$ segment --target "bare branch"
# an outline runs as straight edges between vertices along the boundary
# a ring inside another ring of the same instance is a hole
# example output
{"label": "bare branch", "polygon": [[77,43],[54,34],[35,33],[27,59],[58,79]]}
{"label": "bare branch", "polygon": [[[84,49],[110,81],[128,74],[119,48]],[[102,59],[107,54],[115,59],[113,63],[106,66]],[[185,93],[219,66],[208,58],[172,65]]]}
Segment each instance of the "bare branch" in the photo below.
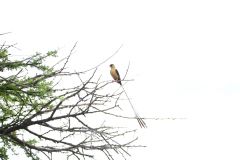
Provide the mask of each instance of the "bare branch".
{"label": "bare branch", "polygon": [[[127,130],[124,128],[118,128],[117,126],[105,125],[105,116],[108,115],[107,119],[111,122],[111,118],[127,118],[131,119],[131,117],[125,117],[115,113],[120,107],[121,96],[123,92],[118,90],[109,92],[108,87],[113,81],[102,80],[100,76],[96,78],[98,68],[119,52],[122,47],[122,45],[117,49],[115,53],[94,67],[82,72],[75,71],[73,72],[66,72],[65,69],[77,44],[75,43],[68,56],[57,62],[54,66],[50,67],[43,66],[39,61],[43,61],[47,58],[49,54],[45,55],[37,54],[19,61],[7,61],[4,66],[23,64],[25,67],[17,68],[8,75],[0,75],[0,92],[4,96],[0,96],[0,109],[7,115],[0,119],[1,123],[0,130],[0,138],[5,137],[10,143],[19,145],[31,158],[39,153],[43,154],[47,159],[52,159],[52,153],[63,152],[67,159],[73,158],[77,159],[93,158],[96,152],[100,152],[106,155],[108,159],[114,159],[116,154],[120,155],[125,159],[129,154],[127,148],[136,147],[143,147],[134,144],[137,139],[129,135],[134,134],[135,130]],[[129,70],[130,62],[123,80],[124,85],[131,80],[125,79]],[[35,68],[38,72],[29,74],[31,67]],[[120,137],[124,137],[122,142],[118,141]],[[61,68],[56,69],[57,64]],[[73,84],[72,81],[79,82]]]}

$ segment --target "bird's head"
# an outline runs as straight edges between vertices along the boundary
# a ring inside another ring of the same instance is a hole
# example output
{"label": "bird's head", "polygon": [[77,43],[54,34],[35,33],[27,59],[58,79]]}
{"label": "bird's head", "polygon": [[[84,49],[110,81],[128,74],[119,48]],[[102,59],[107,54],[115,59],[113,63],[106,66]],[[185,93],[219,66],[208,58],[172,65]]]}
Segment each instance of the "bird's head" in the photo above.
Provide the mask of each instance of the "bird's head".
{"label": "bird's head", "polygon": [[115,68],[114,64],[110,64],[110,66],[111,68]]}

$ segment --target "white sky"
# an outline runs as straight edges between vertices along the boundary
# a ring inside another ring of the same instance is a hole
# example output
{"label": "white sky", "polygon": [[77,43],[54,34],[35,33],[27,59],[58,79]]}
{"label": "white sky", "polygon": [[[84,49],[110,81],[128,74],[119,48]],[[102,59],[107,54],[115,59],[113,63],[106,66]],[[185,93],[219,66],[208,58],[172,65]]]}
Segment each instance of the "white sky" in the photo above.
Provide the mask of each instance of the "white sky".
{"label": "white sky", "polygon": [[236,0],[203,0],[199,1],[187,0],[164,0],[160,1],[148,0],[123,0],[119,1],[107,0],[90,0],[86,1],[76,0],[43,0],[39,1],[27,0],[9,0],[0,2],[1,7],[0,12],[1,18],[0,33],[11,32],[13,33],[3,37],[9,42],[17,42],[19,50],[15,53],[19,55],[58,49],[60,54],[63,55],[70,50],[74,43],[78,40],[78,46],[71,62],[74,69],[83,70],[92,67],[112,54],[123,43],[123,47],[117,55],[101,67],[103,76],[109,81],[109,63],[114,63],[122,75],[131,61],[128,79],[134,78],[134,82],[129,82],[125,87],[140,115],[147,117],[185,117],[187,120],[171,120],[147,121],[148,129],[139,131],[140,143],[148,146],[148,148],[132,150],[130,160],[144,160],[148,158],[167,160],[193,160],[213,159],[224,160],[228,159],[239,160],[240,135],[239,126],[240,118],[239,114],[240,100],[240,62],[240,2]]}

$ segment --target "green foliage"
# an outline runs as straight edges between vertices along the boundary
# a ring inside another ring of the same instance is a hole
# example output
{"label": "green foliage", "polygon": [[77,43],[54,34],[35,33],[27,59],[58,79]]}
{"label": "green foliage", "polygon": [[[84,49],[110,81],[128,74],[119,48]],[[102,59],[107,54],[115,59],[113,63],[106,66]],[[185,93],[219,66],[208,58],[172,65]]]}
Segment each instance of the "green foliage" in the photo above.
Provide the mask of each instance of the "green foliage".
{"label": "green foliage", "polygon": [[4,59],[7,58],[8,53],[7,49],[1,49],[0,52],[0,59]]}
{"label": "green foliage", "polygon": [[5,160],[8,160],[9,159],[7,153],[7,148],[3,147],[0,147],[0,157]]}
{"label": "green foliage", "polygon": [[[7,160],[9,159],[8,152],[10,149],[12,152],[12,153],[16,154],[15,151],[14,146],[16,146],[16,144],[11,142],[7,137],[3,136],[2,136],[0,140],[0,156],[2,159],[3,160]],[[16,134],[16,132],[11,133],[14,134]]]}
{"label": "green foliage", "polygon": [[[4,132],[4,128],[8,128],[14,124],[18,124],[31,115],[36,113],[41,110],[43,110],[43,107],[47,108],[51,108],[51,105],[45,105],[50,99],[53,93],[53,85],[52,78],[56,73],[53,67],[48,66],[45,63],[48,58],[57,56],[57,52],[53,51],[43,54],[37,53],[34,55],[21,60],[12,60],[9,56],[7,48],[0,48],[0,129],[3,129],[0,133],[0,158],[3,160],[8,160],[8,150],[11,150],[13,154],[15,152],[14,148],[17,146],[21,147],[25,152],[26,156],[34,160],[38,160],[37,156],[24,146],[18,145],[7,137],[8,134],[12,136],[16,137],[16,131],[12,131],[11,133],[5,133]],[[36,144],[38,142],[34,139],[26,141],[27,144],[32,145]]]}

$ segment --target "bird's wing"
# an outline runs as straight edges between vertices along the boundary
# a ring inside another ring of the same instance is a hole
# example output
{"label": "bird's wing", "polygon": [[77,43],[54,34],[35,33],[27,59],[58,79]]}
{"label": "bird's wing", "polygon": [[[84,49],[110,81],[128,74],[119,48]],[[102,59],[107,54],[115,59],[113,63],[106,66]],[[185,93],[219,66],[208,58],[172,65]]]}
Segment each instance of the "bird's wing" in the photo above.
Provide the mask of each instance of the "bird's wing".
{"label": "bird's wing", "polygon": [[118,77],[117,81],[118,80],[121,80],[120,75],[117,69],[115,69],[116,73]]}

